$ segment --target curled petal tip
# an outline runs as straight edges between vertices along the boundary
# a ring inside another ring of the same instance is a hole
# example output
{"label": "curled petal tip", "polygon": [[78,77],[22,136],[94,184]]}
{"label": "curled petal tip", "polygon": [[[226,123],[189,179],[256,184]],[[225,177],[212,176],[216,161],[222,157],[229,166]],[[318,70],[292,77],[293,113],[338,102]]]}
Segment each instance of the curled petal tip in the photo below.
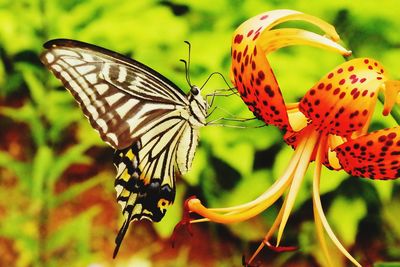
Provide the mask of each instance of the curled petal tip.
{"label": "curled petal tip", "polygon": [[383,115],[386,116],[390,113],[393,107],[400,98],[400,81],[397,81],[389,80],[385,82],[384,91],[385,98],[384,101]]}
{"label": "curled petal tip", "polygon": [[184,206],[185,204],[185,209],[189,210],[189,211],[193,210],[190,208],[198,204],[201,204],[201,202],[196,196],[192,196],[190,197],[186,200]]}
{"label": "curled petal tip", "polygon": [[[301,45],[307,45],[327,49],[348,57],[352,53],[337,42],[340,40],[339,36],[332,25],[316,17],[292,10],[285,10],[281,9],[263,13],[253,17],[241,24],[235,31],[232,38],[232,62],[230,78],[244,101],[255,116],[268,124],[274,125],[285,130],[291,130],[291,126],[288,120],[288,113],[285,107],[285,102],[276,78],[266,57],[271,52],[286,46]],[[318,27],[323,31],[325,35],[318,34],[314,32],[296,28],[273,28],[283,23],[295,20],[308,22]]]}
{"label": "curled petal tip", "polygon": [[350,50],[346,50],[346,52],[342,55],[347,58],[348,57],[352,56],[352,51]]}

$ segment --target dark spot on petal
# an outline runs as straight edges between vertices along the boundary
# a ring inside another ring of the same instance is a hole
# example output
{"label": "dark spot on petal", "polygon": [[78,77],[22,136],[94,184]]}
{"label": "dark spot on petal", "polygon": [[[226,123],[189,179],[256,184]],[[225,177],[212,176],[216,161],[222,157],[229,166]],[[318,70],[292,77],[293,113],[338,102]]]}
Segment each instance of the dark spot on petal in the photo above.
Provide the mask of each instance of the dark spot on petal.
{"label": "dark spot on petal", "polygon": [[235,36],[234,43],[240,44],[243,39],[243,35],[239,34],[238,34]]}
{"label": "dark spot on petal", "polygon": [[274,97],[274,92],[271,88],[270,85],[266,85],[264,88],[264,90],[268,95],[270,97]]}
{"label": "dark spot on petal", "polygon": [[265,79],[265,75],[263,71],[260,70],[258,73],[258,76],[260,80],[264,80]]}

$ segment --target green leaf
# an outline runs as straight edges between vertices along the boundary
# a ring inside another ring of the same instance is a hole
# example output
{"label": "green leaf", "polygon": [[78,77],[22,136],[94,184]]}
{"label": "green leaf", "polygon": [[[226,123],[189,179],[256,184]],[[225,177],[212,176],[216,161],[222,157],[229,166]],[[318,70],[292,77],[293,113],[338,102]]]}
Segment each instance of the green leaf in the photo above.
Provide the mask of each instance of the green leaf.
{"label": "green leaf", "polygon": [[307,221],[301,224],[301,228],[298,237],[299,245],[300,249],[306,253],[313,253],[316,248],[317,243],[318,245],[318,240],[316,234],[315,224],[311,221]]}
{"label": "green leaf", "polygon": [[328,220],[334,227],[335,231],[338,235],[339,240],[344,241],[342,242],[348,246],[354,244],[355,238],[357,234],[358,224],[361,219],[365,217],[367,210],[365,202],[361,199],[349,199],[340,196],[335,199],[330,208],[328,214]]}
{"label": "green leaf", "polygon": [[[16,160],[7,153],[3,151],[0,151],[0,166],[11,171],[15,173],[19,180],[23,182],[29,181],[30,173],[30,168],[29,163],[24,163],[26,162]],[[28,187],[29,189],[28,184],[24,184]]]}
{"label": "green leaf", "polygon": [[343,180],[351,178],[349,176],[345,171],[341,170],[340,171],[330,170],[327,168],[323,166],[321,170],[321,177],[320,194],[322,195],[329,192],[333,191],[339,187]]}
{"label": "green leaf", "polygon": [[0,236],[7,238],[15,242],[14,243],[13,247],[20,255],[17,259],[16,265],[22,263],[20,266],[27,266],[38,259],[39,251],[39,233],[38,228],[36,222],[37,217],[32,215],[32,206],[24,206],[28,208],[25,210],[18,209],[18,201],[14,201],[12,207],[7,208],[7,216],[2,217],[2,220],[0,220]]}
{"label": "green leaf", "polygon": [[248,241],[259,242],[260,242],[260,244],[264,237],[267,233],[269,229],[269,224],[268,226],[261,216],[258,216],[239,223],[230,224],[226,226],[229,228],[229,229],[234,235],[242,240]]}
{"label": "green leaf", "polygon": [[393,187],[394,189],[395,184],[393,181],[387,182],[389,181],[375,180],[374,180],[372,184],[375,188],[378,193],[382,203],[388,203],[391,201],[392,197]]}
{"label": "green leaf", "polygon": [[45,130],[44,126],[41,121],[37,109],[34,108],[31,102],[27,102],[20,108],[8,108],[0,107],[0,113],[18,122],[26,123],[30,127],[31,133],[36,144],[40,146],[45,144]]}
{"label": "green leaf", "polygon": [[50,128],[47,132],[48,134],[48,138],[53,142],[58,142],[64,138],[65,134],[65,129],[74,122],[78,121],[83,120],[84,117],[82,112],[78,106],[78,104],[73,101],[73,98],[66,90],[61,92],[53,90],[50,90],[47,94],[47,100],[44,115],[47,120],[50,124]]}
{"label": "green leaf", "polygon": [[378,262],[380,263],[376,263],[372,266],[377,267],[400,267],[400,262]]}
{"label": "green leaf", "polygon": [[77,197],[77,196],[90,189],[109,180],[111,175],[109,173],[105,172],[106,173],[101,173],[98,175],[78,184],[73,185],[58,195],[54,196],[52,200],[53,203],[48,203],[50,204],[50,208],[54,208],[62,204],[67,201],[71,200]]}
{"label": "green leaf", "polygon": [[[5,70],[4,65],[2,61],[0,61],[0,88],[4,88],[5,83],[5,79],[4,79],[6,75],[5,74]],[[3,92],[1,89],[0,94],[0,96],[5,96],[3,95],[7,92]],[[1,53],[0,55],[1,57]]]}
{"label": "green leaf", "polygon": [[192,166],[188,173],[184,174],[182,178],[183,179],[188,182],[190,186],[198,185],[199,181],[199,178],[204,168],[207,168],[207,151],[201,147],[198,147],[196,151]]}
{"label": "green leaf", "polygon": [[54,159],[54,163],[49,171],[48,180],[48,184],[53,185],[57,180],[67,168],[73,164],[81,163],[88,164],[92,162],[91,158],[90,158],[83,153],[89,148],[89,144],[78,144],[69,148],[62,154],[58,156]]}
{"label": "green leaf", "polygon": [[235,188],[229,192],[225,194],[220,194],[218,201],[218,205],[222,207],[226,206],[237,205],[245,203],[253,200],[259,196],[269,188],[273,183],[275,179],[271,176],[271,172],[267,170],[261,170],[249,174],[243,177]]}
{"label": "green leaf", "polygon": [[21,72],[30,92],[30,96],[31,96],[34,103],[39,106],[39,108],[43,106],[48,100],[48,99],[45,95],[45,91],[43,86],[41,82],[39,80],[33,73],[32,68],[21,64],[18,69]]}
{"label": "green leaf", "polygon": [[103,147],[107,145],[102,140],[97,132],[92,128],[87,120],[80,119],[78,123],[77,133],[76,133],[78,141],[76,142],[90,146],[98,146]]}
{"label": "green leaf", "polygon": [[73,243],[80,248],[77,250],[78,254],[84,253],[89,251],[90,247],[90,240],[91,232],[94,216],[100,212],[100,207],[93,207],[80,213],[69,220],[63,224],[55,231],[49,236],[46,245],[46,250],[51,251],[65,247],[71,248],[71,242],[75,242]]}
{"label": "green leaf", "polygon": [[398,217],[398,212],[400,209],[400,201],[396,199],[394,201],[393,199],[391,203],[386,203],[383,207],[383,217],[390,228],[390,231],[396,235],[399,240],[400,236],[400,221]]}
{"label": "green leaf", "polygon": [[212,150],[214,156],[222,160],[227,163],[233,168],[238,171],[243,175],[249,174],[252,169],[254,157],[254,147],[247,142],[233,141],[232,137],[229,133],[225,132],[219,128],[215,127],[211,129],[215,131],[212,137],[208,135],[210,133],[210,129],[205,129],[203,136],[210,142],[210,146]]}
{"label": "green leaf", "polygon": [[294,152],[292,148],[288,146],[284,146],[278,153],[276,157],[274,165],[272,169],[273,173],[274,176],[279,177],[283,175],[289,164],[291,159],[294,154]]}
{"label": "green leaf", "polygon": [[43,190],[45,190],[44,185],[48,176],[48,172],[51,167],[53,160],[53,152],[49,147],[45,146],[40,146],[37,151],[34,157],[32,165],[32,197],[38,199],[43,199]]}

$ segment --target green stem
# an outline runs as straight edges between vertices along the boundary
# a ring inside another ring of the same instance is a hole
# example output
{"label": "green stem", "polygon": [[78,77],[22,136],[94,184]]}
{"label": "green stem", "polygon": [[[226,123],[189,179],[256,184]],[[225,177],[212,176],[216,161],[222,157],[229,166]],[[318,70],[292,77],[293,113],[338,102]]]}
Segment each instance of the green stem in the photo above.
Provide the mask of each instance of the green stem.
{"label": "green stem", "polygon": [[[400,109],[399,105],[394,105],[394,106],[391,111],[390,114],[397,123],[399,126],[400,124]],[[378,98],[381,103],[384,104],[384,96],[383,94],[379,94]]]}

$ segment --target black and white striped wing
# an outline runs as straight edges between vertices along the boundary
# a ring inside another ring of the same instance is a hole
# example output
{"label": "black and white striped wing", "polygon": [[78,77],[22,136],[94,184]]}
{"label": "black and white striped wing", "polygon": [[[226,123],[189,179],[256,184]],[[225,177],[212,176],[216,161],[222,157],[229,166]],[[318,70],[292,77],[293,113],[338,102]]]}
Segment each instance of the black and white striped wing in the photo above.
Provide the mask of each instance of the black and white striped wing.
{"label": "black and white striped wing", "polygon": [[45,66],[51,70],[55,75],[71,93],[79,104],[94,129],[98,131],[102,139],[116,149],[122,149],[129,146],[148,130],[154,127],[159,118],[188,105],[187,96],[173,83],[152,69],[132,59],[123,56],[115,52],[93,45],[77,41],[64,39],[55,39],[44,44],[45,50],[40,57]]}
{"label": "black and white striped wing", "polygon": [[116,149],[114,161],[117,171],[115,186],[117,193],[117,201],[121,206],[125,221],[118,234],[116,241],[115,256],[131,221],[146,219],[153,221],[160,221],[164,215],[168,206],[173,203],[175,195],[175,176],[176,166],[182,174],[190,167],[197,144],[198,132],[188,122],[188,98],[182,91],[171,82],[153,70],[138,62],[111,51],[93,45],[71,40],[58,39],[47,42],[44,46],[47,50],[42,53],[41,60],[55,75],[72,94],[80,106],[93,127],[98,131],[102,139]]}
{"label": "black and white striped wing", "polygon": [[[125,220],[116,238],[116,247],[114,253],[114,258],[118,252],[119,248],[129,226],[130,222],[145,219],[157,222],[161,220],[165,214],[168,207],[173,203],[175,196],[175,179],[176,165],[175,163],[179,157],[187,157],[186,153],[192,152],[197,145],[197,131],[190,126],[188,122],[176,117],[162,122],[153,129],[143,135],[141,139],[130,147],[116,152],[114,161],[118,174],[115,182],[115,186],[117,193],[117,201],[121,205],[123,215]],[[190,143],[186,142],[189,138],[193,140]]]}

